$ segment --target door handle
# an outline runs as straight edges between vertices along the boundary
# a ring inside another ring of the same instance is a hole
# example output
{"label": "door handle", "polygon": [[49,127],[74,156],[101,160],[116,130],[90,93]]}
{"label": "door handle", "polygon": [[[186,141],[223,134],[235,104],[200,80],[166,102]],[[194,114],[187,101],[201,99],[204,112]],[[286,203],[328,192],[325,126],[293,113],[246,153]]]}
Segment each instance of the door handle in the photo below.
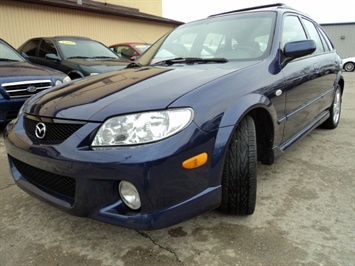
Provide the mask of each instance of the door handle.
{"label": "door handle", "polygon": [[315,63],[313,66],[315,70],[316,74],[319,74],[320,70],[320,68],[318,64],[319,63]]}

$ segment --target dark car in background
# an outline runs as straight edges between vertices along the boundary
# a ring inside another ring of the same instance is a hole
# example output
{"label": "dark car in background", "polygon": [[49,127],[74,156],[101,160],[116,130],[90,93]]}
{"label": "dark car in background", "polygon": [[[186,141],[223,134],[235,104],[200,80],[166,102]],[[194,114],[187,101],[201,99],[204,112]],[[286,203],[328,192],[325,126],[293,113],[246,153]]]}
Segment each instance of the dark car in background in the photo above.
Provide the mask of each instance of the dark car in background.
{"label": "dark car in background", "polygon": [[17,186],[67,212],[130,228],[153,229],[169,226],[216,208],[227,214],[250,215],[255,211],[257,184],[257,162],[269,165],[295,143],[319,126],[330,129],[336,128],[340,120],[342,97],[344,86],[340,58],[320,25],[304,14],[282,4],[274,4],[223,13],[182,25],[160,39],[125,69],[73,82],[47,94],[41,93],[28,100],[17,120],[7,126],[4,137],[12,174]]}
{"label": "dark car in background", "polygon": [[133,61],[134,60],[151,46],[151,44],[143,43],[130,43],[126,42],[128,43],[122,43],[111,45],[109,47],[110,49],[120,56],[120,58]]}
{"label": "dark car in background", "polygon": [[16,117],[19,110],[23,103],[31,96],[39,92],[50,88],[54,86],[69,82],[70,78],[63,73],[55,70],[40,66],[35,65],[26,61],[12,46],[0,38],[0,123],[4,123]]}
{"label": "dark car in background", "polygon": [[18,48],[18,51],[28,58],[31,62],[59,70],[67,74],[71,79],[75,79],[121,69],[127,66],[128,62],[119,58],[119,56],[112,51],[105,45],[97,41],[88,38],[69,36],[58,36],[56,37],[42,37],[30,39]]}

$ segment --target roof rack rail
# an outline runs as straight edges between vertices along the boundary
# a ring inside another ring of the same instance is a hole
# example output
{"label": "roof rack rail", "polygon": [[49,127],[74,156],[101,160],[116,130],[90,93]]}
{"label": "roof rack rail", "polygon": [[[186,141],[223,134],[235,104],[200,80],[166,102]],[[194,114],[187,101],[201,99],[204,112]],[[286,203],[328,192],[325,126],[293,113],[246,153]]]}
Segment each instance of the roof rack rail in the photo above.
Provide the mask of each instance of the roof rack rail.
{"label": "roof rack rail", "polygon": [[209,16],[207,17],[212,17],[222,15],[234,13],[236,12],[247,11],[258,9],[274,7],[289,7],[286,4],[282,3],[274,3],[276,4],[271,4],[258,6],[247,8],[240,9],[226,12],[215,14]]}

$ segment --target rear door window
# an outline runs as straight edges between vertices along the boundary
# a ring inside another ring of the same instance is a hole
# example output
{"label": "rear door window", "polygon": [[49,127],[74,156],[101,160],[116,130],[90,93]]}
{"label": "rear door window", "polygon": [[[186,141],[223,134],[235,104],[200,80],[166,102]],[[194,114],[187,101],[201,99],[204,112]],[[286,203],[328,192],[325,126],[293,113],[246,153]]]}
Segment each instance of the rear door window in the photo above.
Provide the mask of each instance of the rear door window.
{"label": "rear door window", "polygon": [[325,49],[328,51],[330,51],[334,50],[334,47],[332,43],[324,31],[319,27],[318,28],[318,29],[320,33],[322,39],[325,45]]}

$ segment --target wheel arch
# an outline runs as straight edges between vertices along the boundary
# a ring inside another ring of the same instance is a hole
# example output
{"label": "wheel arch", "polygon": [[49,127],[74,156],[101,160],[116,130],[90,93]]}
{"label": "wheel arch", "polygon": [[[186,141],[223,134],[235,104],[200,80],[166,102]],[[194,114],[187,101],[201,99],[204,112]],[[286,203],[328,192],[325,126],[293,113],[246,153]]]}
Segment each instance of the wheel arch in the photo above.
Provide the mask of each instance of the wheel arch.
{"label": "wheel arch", "polygon": [[82,72],[75,70],[68,72],[67,74],[72,80],[80,78],[83,78],[84,76]]}
{"label": "wheel arch", "polygon": [[[254,102],[254,104],[247,106],[243,109],[237,104],[240,108],[229,108],[229,111],[225,113],[217,133],[212,159],[212,165],[215,170],[214,176],[222,176],[223,167],[229,145],[233,134],[241,120],[247,116],[251,116],[254,121],[256,131],[257,145],[257,160],[264,164],[271,165],[275,159],[273,148],[275,135],[276,112],[272,106],[271,102],[264,96],[259,96],[259,100]],[[245,103],[248,101],[243,101],[240,103]]]}
{"label": "wheel arch", "polygon": [[275,128],[270,113],[264,108],[260,107],[253,109],[246,114],[252,117],[254,121],[256,131],[257,147],[257,160],[264,164],[270,165],[274,162],[275,158],[273,151],[274,138],[275,132]]}

